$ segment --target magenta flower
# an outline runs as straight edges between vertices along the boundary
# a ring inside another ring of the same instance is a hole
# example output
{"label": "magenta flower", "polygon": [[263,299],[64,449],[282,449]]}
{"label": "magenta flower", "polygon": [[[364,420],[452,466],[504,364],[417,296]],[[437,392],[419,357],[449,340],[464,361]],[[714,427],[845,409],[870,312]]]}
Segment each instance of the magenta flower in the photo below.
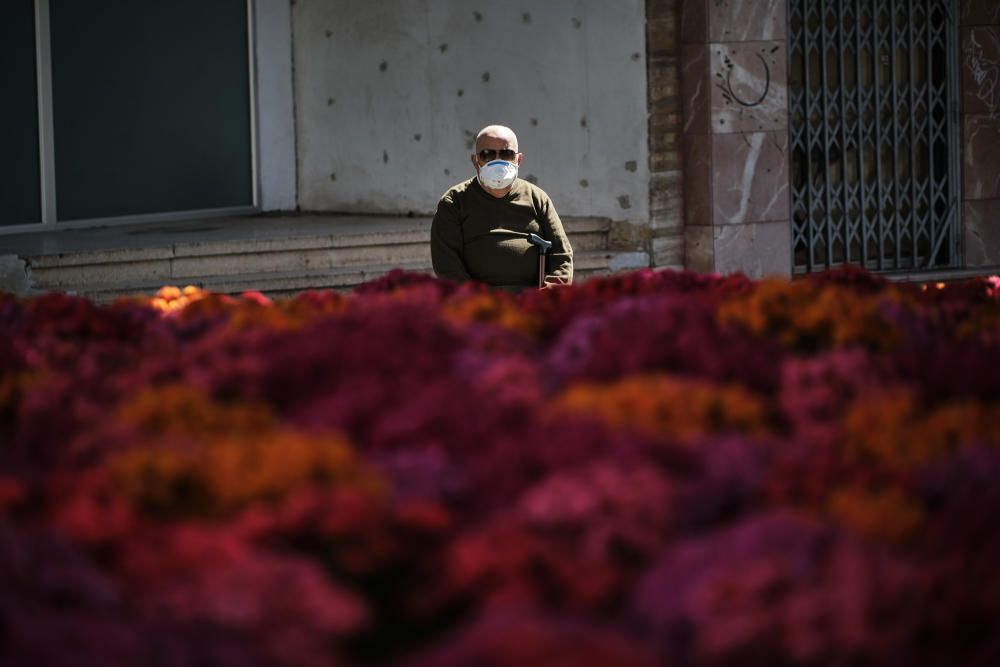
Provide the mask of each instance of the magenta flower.
{"label": "magenta flower", "polygon": [[778,664],[893,664],[900,644],[914,638],[919,620],[915,603],[921,600],[919,580],[911,565],[807,517],[783,510],[747,518],[732,526],[679,542],[667,551],[636,589],[633,607],[636,620],[674,663],[691,665]]}

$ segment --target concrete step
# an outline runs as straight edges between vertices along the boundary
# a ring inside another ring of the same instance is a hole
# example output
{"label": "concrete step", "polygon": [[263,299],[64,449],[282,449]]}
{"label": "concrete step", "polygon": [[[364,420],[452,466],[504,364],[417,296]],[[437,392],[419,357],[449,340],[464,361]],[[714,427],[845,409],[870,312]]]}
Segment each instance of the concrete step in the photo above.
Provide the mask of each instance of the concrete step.
{"label": "concrete step", "polygon": [[[253,223],[230,222],[228,226],[204,227],[187,221],[174,232],[167,224],[149,230],[149,242],[129,238],[125,244],[105,231],[99,246],[64,248],[58,252],[44,252],[49,243],[22,255],[32,291],[61,290],[107,300],[120,295],[155,292],[161,285],[197,285],[213,291],[234,293],[253,289],[280,296],[311,288],[349,289],[398,267],[430,273],[430,218],[353,218],[349,225],[332,218],[315,217],[267,220],[256,219]],[[577,257],[578,276],[633,268],[639,261],[629,254],[606,251],[610,220],[567,217],[563,221]],[[126,232],[131,238],[148,232],[139,226]]]}
{"label": "concrete step", "polygon": [[426,244],[429,239],[429,223],[419,222],[401,228],[340,231],[333,229],[321,234],[301,235],[273,238],[233,238],[205,241],[185,241],[151,244],[138,247],[124,247],[29,255],[33,266],[40,269],[75,266],[94,265],[198,257],[305,251],[319,249],[344,249],[363,248],[384,245]]}
{"label": "concrete step", "polygon": [[562,219],[563,225],[575,253],[596,250],[605,250],[608,246],[608,232],[610,228],[610,221],[605,218],[574,218],[570,217]]}
{"label": "concrete step", "polygon": [[[275,271],[205,276],[177,283],[165,283],[157,282],[125,284],[119,283],[92,284],[81,290],[72,290],[73,293],[83,294],[100,302],[108,302],[118,297],[154,293],[165,284],[175,284],[180,287],[192,285],[217,293],[236,294],[246,291],[260,291],[272,297],[290,296],[309,289],[331,289],[347,291],[361,284],[375,279],[396,268],[433,275],[431,265],[428,261],[294,271]],[[591,277],[648,267],[648,256],[644,253],[597,251],[574,253],[575,281],[580,282]]]}
{"label": "concrete step", "polygon": [[604,250],[602,251],[590,251],[574,254],[574,268],[575,280],[580,280],[599,275],[604,275],[635,270],[649,267],[649,256],[646,252],[616,251]]}
{"label": "concrete step", "polygon": [[607,237],[606,233],[587,233],[583,234],[568,232],[568,236],[572,249],[577,252],[603,250],[607,248]]}
{"label": "concrete step", "polygon": [[[375,279],[397,268],[409,271],[431,274],[430,262],[399,265],[378,265],[322,270],[249,273],[233,275],[207,276],[183,283],[177,283],[178,288],[192,285],[216,293],[239,294],[245,291],[259,291],[273,298],[291,296],[303,291],[332,289],[340,291],[347,291],[361,284]],[[93,286],[84,294],[98,302],[109,302],[121,296],[151,295],[163,285],[152,283],[145,285],[132,285],[127,287],[111,284]]]}
{"label": "concrete step", "polygon": [[166,259],[113,262],[80,265],[40,267],[29,261],[31,280],[36,289],[69,289],[79,286],[107,282],[139,284],[189,282],[202,276],[236,275],[250,273],[259,274],[269,272],[321,270],[387,264],[401,264],[419,261],[431,261],[428,242],[408,244],[392,244],[346,248],[319,248],[275,252],[251,250],[241,253],[180,257]]}
{"label": "concrete step", "polygon": [[[106,249],[18,253],[31,260],[36,269],[172,259],[182,257],[218,256],[254,252],[292,252],[323,248],[355,248],[388,245],[424,244],[429,242],[430,219],[389,219],[395,224],[388,224],[382,219],[374,219],[369,227],[359,228],[358,223],[344,231],[332,223],[326,232],[271,237],[229,238],[206,241],[156,241],[136,247],[110,247]],[[575,247],[606,236],[610,226],[609,220],[602,218],[571,218],[563,219],[564,226]]]}
{"label": "concrete step", "polygon": [[[287,272],[334,271],[341,268],[430,263],[429,220],[418,220],[392,229],[281,238],[257,238],[185,242],[128,248],[117,248],[36,255],[27,257],[31,284],[35,289],[86,291],[88,286],[106,283],[140,285],[190,283],[199,277]],[[567,232],[576,251],[602,250],[607,244],[608,220],[588,218],[567,218],[566,223]]]}
{"label": "concrete step", "polygon": [[91,251],[53,256],[30,257],[27,261],[33,285],[42,289],[67,289],[75,286],[106,282],[111,276],[115,282],[143,283],[182,281],[206,275],[229,275],[275,271],[299,271],[430,260],[429,231],[419,231],[373,234],[356,237],[328,236],[272,240],[240,240],[176,245],[171,247],[152,247],[128,250]]}

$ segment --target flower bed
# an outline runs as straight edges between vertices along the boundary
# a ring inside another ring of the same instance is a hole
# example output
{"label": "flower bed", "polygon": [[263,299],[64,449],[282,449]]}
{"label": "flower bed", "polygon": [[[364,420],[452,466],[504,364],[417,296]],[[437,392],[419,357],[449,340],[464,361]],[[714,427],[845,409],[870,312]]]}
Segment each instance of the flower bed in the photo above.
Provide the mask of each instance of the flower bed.
{"label": "flower bed", "polygon": [[644,271],[518,296],[397,272],[346,295],[316,291],[274,302],[254,293],[235,298],[176,288],[107,306],[56,293],[24,300],[0,293],[0,664],[413,665],[900,665],[993,664],[1000,654],[1000,279],[979,279],[944,285],[893,284],[849,268],[792,282]]}

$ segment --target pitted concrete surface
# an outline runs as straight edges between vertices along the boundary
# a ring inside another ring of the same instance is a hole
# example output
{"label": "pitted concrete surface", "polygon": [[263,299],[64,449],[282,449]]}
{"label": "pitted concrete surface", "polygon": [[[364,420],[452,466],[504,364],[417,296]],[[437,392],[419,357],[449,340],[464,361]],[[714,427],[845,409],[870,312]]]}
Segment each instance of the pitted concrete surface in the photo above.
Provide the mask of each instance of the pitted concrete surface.
{"label": "pitted concrete surface", "polygon": [[475,133],[487,124],[508,124],[517,134],[524,157],[519,176],[536,183],[552,197],[560,216],[595,216],[649,225],[649,185],[646,30],[646,3],[641,0],[549,0],[515,0],[499,4],[473,0],[436,0],[432,2],[347,0],[332,2],[301,0],[293,5],[293,22],[299,206],[308,210],[430,214],[447,188],[475,174],[470,159]]}

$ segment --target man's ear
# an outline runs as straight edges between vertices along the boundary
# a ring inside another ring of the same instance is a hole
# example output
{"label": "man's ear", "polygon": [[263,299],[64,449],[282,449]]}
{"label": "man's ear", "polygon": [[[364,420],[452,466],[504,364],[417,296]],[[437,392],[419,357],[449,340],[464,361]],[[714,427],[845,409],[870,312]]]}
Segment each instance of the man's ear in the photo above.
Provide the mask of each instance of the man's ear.
{"label": "man's ear", "polygon": [[478,169],[479,167],[476,154],[472,154],[470,157],[470,161],[471,161],[477,174],[478,174]]}
{"label": "man's ear", "polygon": [[517,160],[516,164],[519,166],[521,163],[523,159],[523,153],[518,152],[517,156]]}

